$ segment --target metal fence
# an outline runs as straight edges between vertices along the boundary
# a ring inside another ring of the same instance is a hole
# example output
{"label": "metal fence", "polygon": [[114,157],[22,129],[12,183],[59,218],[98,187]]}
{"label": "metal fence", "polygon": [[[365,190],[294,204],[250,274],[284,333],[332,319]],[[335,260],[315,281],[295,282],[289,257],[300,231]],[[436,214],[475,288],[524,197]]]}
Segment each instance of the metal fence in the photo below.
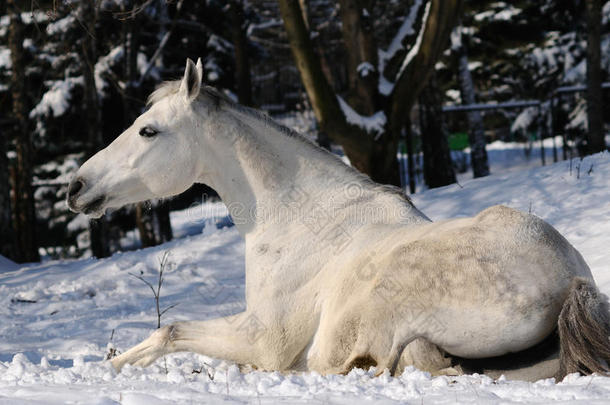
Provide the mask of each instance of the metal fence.
{"label": "metal fence", "polygon": [[[534,107],[538,109],[538,116],[543,119],[538,119],[539,126],[536,140],[540,145],[540,151],[541,165],[545,166],[547,160],[544,145],[544,139],[552,138],[553,142],[552,153],[554,163],[559,160],[558,148],[555,142],[555,136],[562,136],[562,159],[566,160],[573,157],[573,149],[569,142],[565,128],[559,128],[558,118],[558,109],[561,102],[567,95],[584,92],[588,89],[586,85],[561,86],[555,90],[547,100],[518,100],[506,102],[469,104],[470,105],[450,105],[442,107],[443,114],[464,113],[476,111],[481,112],[503,110],[517,110]],[[423,158],[420,152],[412,156],[407,152],[399,150],[397,157],[398,161],[402,185],[404,189],[410,188],[412,193],[416,191],[414,184],[423,182]],[[603,89],[610,89],[610,82],[606,82],[601,84]],[[408,165],[411,158],[412,164]]]}

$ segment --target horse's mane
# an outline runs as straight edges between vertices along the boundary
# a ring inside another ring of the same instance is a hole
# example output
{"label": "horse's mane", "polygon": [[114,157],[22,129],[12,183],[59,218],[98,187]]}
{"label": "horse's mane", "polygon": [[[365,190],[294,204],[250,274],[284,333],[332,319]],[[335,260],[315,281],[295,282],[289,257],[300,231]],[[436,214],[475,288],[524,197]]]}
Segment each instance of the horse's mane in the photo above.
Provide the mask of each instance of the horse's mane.
{"label": "horse's mane", "polygon": [[[324,153],[328,156],[336,161],[341,162],[341,167],[347,169],[351,174],[356,176],[357,180],[365,187],[373,191],[394,195],[410,205],[414,206],[411,200],[404,192],[401,188],[390,185],[383,185],[375,182],[365,175],[359,172],[355,169],[344,164],[339,157],[316,145],[296,131],[281,124],[276,121],[267,114],[258,110],[244,106],[234,101],[226,95],[215,88],[207,85],[203,85],[197,98],[198,101],[203,102],[210,103],[219,110],[224,107],[231,111],[243,114],[284,135],[295,139],[320,153]],[[151,93],[147,100],[147,105],[152,105],[164,98],[178,93],[181,84],[181,80],[176,80],[172,81],[166,81],[160,84],[155,91]]]}

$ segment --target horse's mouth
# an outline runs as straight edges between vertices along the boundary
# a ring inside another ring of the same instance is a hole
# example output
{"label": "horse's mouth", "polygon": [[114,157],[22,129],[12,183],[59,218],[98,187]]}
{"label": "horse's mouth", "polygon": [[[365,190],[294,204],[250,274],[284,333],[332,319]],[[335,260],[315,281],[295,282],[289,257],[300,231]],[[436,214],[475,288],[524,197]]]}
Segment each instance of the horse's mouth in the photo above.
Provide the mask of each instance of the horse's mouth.
{"label": "horse's mouth", "polygon": [[80,207],[75,204],[74,200],[70,201],[69,199],[68,204],[70,209],[76,212],[81,212],[92,217],[98,218],[102,216],[104,212],[103,207],[107,200],[106,196],[101,196]]}
{"label": "horse's mouth", "polygon": [[103,213],[102,208],[106,200],[106,196],[102,196],[97,198],[83,207],[82,212],[86,214],[87,215],[94,215],[101,212]]}

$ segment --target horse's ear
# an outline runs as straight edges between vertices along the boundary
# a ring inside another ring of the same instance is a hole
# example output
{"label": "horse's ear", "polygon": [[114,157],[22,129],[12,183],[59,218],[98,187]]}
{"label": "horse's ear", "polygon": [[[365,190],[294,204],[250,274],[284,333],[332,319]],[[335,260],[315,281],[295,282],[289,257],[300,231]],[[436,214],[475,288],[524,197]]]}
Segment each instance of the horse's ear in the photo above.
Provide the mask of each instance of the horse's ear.
{"label": "horse's ear", "polygon": [[202,62],[200,56],[197,60],[196,67],[196,69],[198,73],[202,81],[203,79],[203,67]]}
{"label": "horse's ear", "polygon": [[191,59],[187,59],[185,71],[184,76],[181,82],[179,93],[183,95],[186,100],[190,102],[197,98],[199,94],[201,86],[201,80],[202,78],[199,70],[195,64]]}

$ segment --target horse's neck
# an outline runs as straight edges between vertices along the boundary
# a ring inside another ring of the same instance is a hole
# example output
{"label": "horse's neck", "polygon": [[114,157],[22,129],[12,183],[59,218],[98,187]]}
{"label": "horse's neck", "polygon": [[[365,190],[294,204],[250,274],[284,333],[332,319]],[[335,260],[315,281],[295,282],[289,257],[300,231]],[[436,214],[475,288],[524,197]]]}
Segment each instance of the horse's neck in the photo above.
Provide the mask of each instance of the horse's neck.
{"label": "horse's neck", "polygon": [[346,221],[355,226],[354,221],[365,221],[411,224],[427,221],[426,217],[401,197],[376,185],[329,153],[303,139],[299,135],[288,133],[275,124],[242,111],[221,112],[210,130],[215,134],[216,144],[213,158],[218,171],[214,171],[207,180],[215,189],[228,207],[236,226],[244,236],[264,230],[277,231],[276,226],[286,231],[287,227],[303,225],[306,217],[322,217],[329,221]]}

